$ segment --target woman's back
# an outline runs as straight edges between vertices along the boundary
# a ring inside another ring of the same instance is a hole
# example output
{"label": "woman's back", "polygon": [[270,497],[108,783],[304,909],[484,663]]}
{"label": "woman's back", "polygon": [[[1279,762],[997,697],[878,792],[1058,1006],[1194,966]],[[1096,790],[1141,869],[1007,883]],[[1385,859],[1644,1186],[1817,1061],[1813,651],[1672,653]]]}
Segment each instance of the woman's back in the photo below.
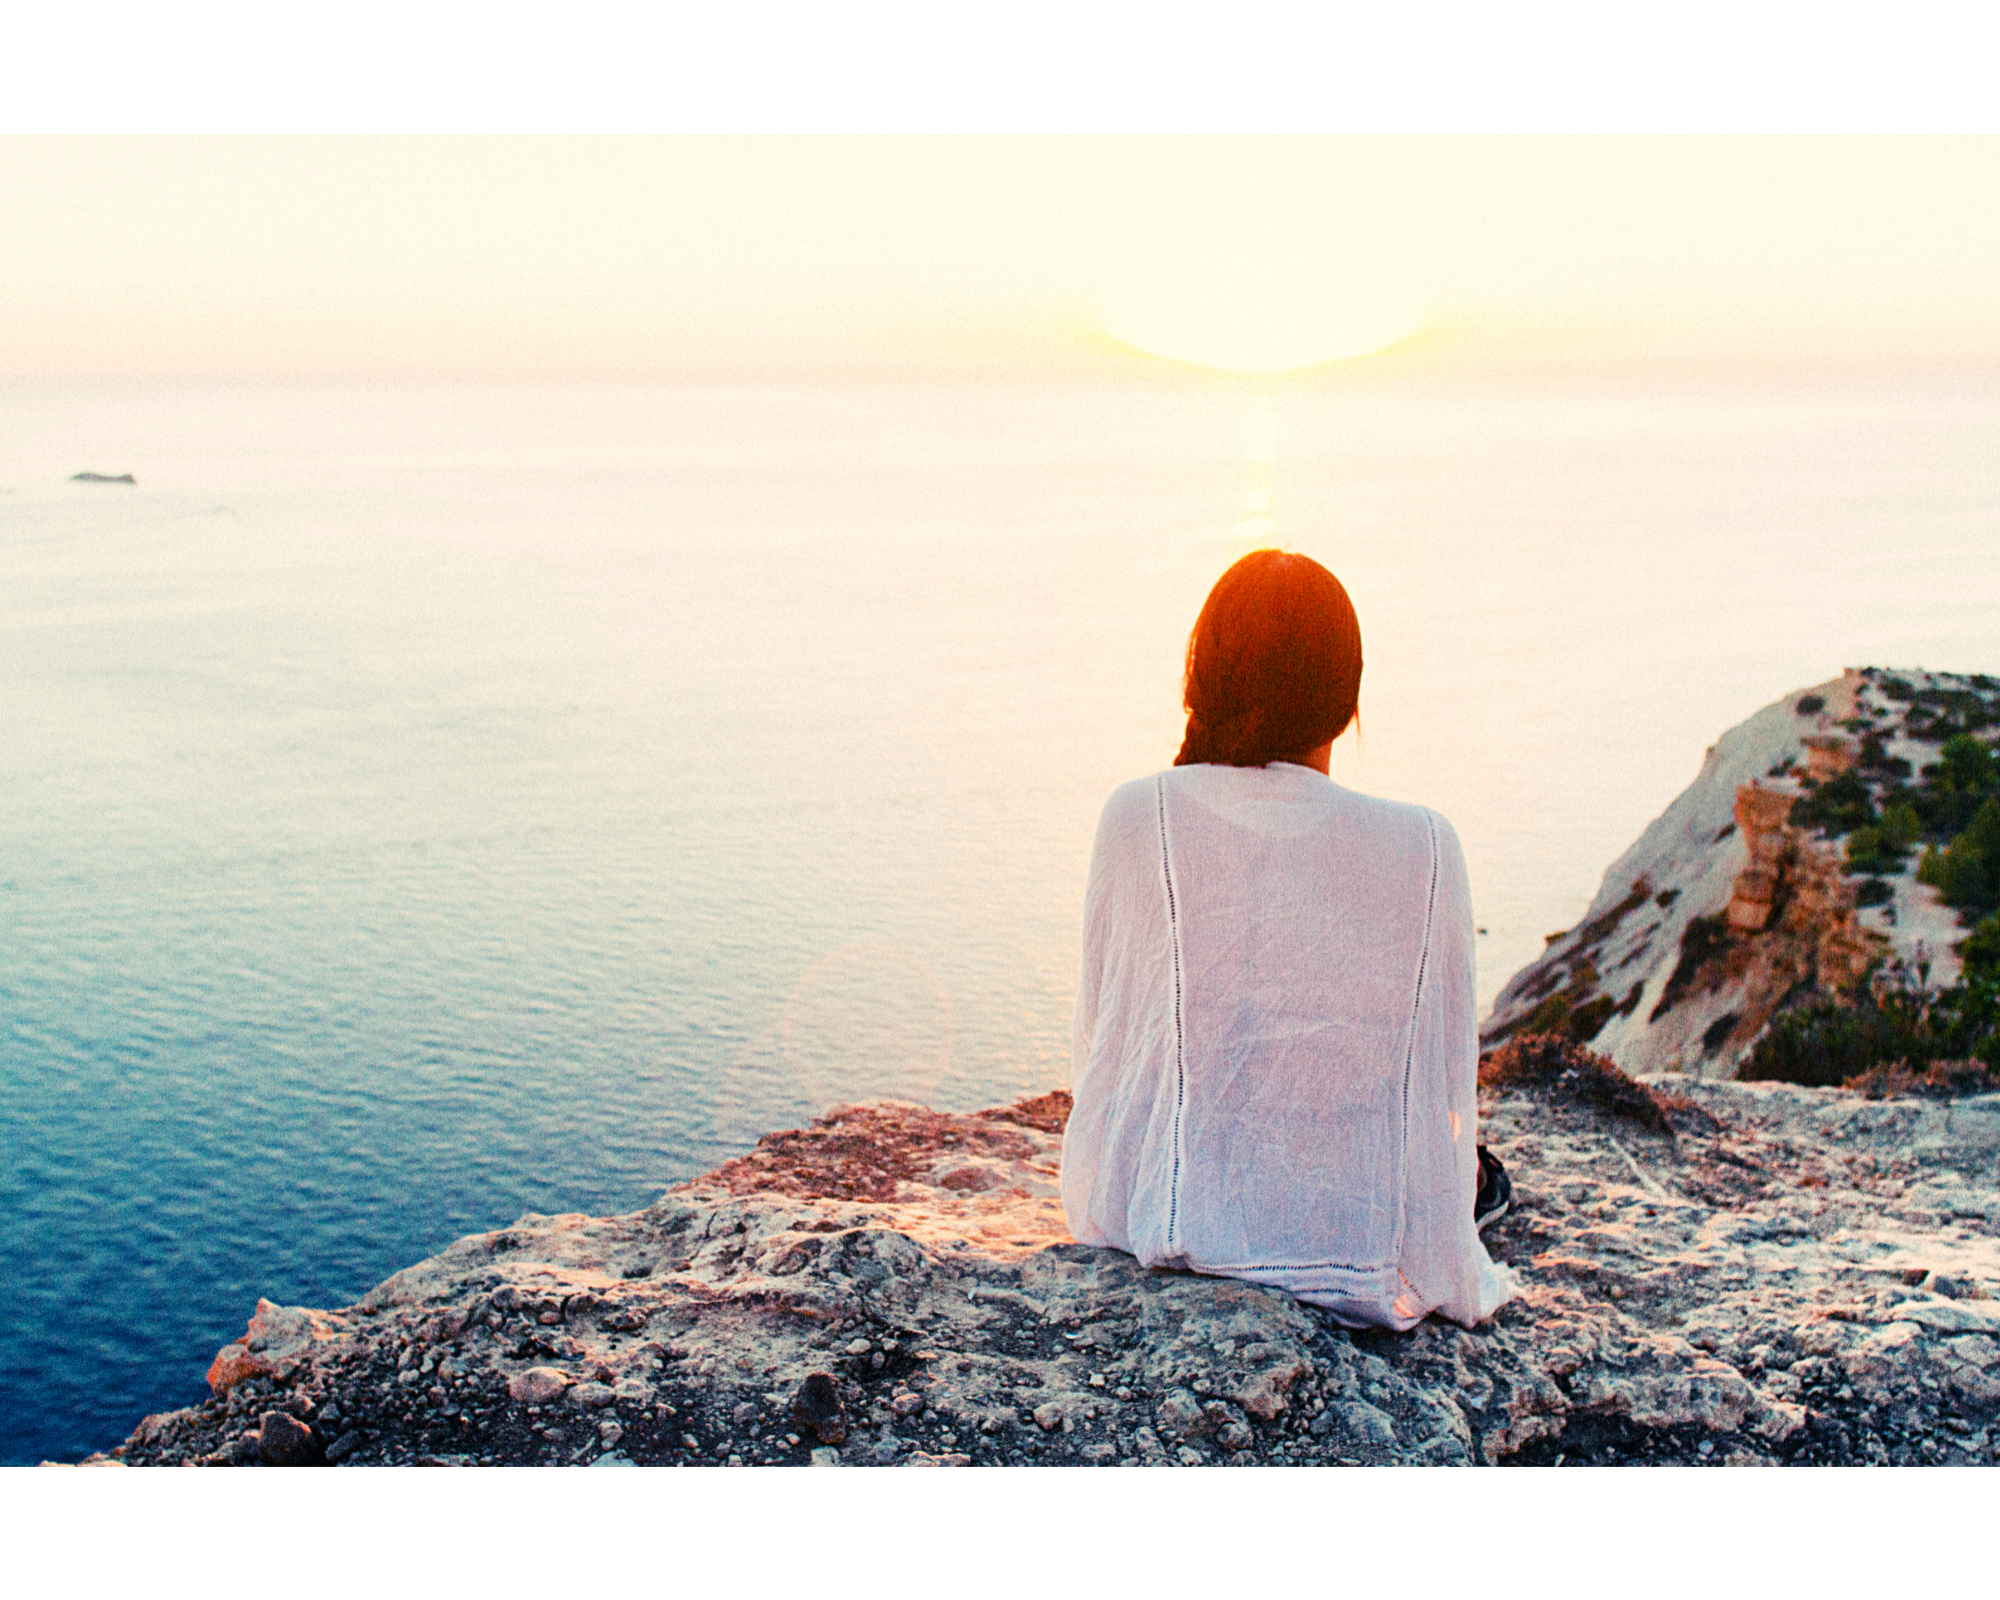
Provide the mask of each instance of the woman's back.
{"label": "woman's back", "polygon": [[1346,1322],[1408,1326],[1433,1308],[1470,1323],[1489,1313],[1506,1292],[1475,1231],[1476,1028],[1471,915],[1463,858],[1450,826],[1427,809],[1359,796],[1302,765],[1184,765],[1119,788],[1104,808],[1091,868],[1063,1184],[1070,1225],[1079,1240],[1127,1248],[1149,1264],[1176,1265],[1275,1284],[1330,1307]]}

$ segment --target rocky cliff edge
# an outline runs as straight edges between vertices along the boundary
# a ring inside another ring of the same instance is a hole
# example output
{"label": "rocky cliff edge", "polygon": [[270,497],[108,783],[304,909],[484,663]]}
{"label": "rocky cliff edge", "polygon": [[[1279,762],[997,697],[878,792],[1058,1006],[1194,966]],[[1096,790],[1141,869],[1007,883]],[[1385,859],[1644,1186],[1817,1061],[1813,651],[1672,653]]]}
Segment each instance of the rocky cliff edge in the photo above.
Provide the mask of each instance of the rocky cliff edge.
{"label": "rocky cliff edge", "polygon": [[260,1304],[243,1337],[217,1353],[204,1403],[147,1419],[102,1464],[1104,1464],[1334,1464],[1991,1462],[2000,1446],[2000,1099],[1868,1101],[1849,1091],[1701,1082],[1663,1099],[1565,1044],[1518,1040],[1483,1068],[1485,1134],[1516,1176],[1513,1211],[1486,1235],[1524,1292],[1477,1331],[1430,1320],[1406,1334],[1345,1330],[1279,1291],[1137,1265],[1130,1256],[1069,1241],[1057,1193],[1064,1095],[962,1116],[892,1102],[837,1108],[623,1217],[535,1216],[457,1242],[336,1312]]}

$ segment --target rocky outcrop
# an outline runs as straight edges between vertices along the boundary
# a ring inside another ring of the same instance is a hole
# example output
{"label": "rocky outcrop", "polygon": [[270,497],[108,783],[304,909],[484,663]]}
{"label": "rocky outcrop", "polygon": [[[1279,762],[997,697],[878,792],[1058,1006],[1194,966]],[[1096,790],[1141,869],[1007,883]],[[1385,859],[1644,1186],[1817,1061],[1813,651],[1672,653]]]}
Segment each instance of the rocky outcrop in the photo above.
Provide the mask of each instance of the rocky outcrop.
{"label": "rocky outcrop", "polygon": [[1752,781],[1738,787],[1733,813],[1746,855],[1745,864],[1736,876],[1726,914],[1728,927],[1741,933],[1758,933],[1766,929],[1780,900],[1780,890],[1797,855],[1797,843],[1787,821],[1797,797],[1795,791],[1783,791]]}
{"label": "rocky outcrop", "polygon": [[1407,1333],[1343,1329],[1281,1291],[1140,1266],[1130,1256],[1069,1241],[1056,1190],[1065,1095],[967,1116],[890,1103],[838,1108],[623,1217],[529,1216],[401,1271],[339,1314],[260,1304],[247,1334],[217,1357],[206,1402],[144,1421],[112,1458],[130,1464],[415,1463],[952,1465],[1005,1464],[1991,1461],[2000,1402],[2000,1096],[1941,1104],[1780,1087],[1700,1083],[1665,1101],[1602,1064],[1538,1041],[1497,1057],[1484,1092],[1485,1134],[1514,1172],[1514,1209],[1487,1237],[1520,1278],[1522,1295],[1476,1331],[1430,1320]]}
{"label": "rocky outcrop", "polygon": [[1481,1032],[1489,1046],[1521,1033],[1555,1032],[1600,1051],[1634,1074],[1680,1073],[1708,1078],[1731,1077],[1778,1011],[1810,1000],[1839,998],[1873,972],[1945,985],[1958,977],[1956,915],[1915,878],[1915,851],[1897,867],[1876,867],[1877,905],[1861,905],[1843,844],[1817,823],[1792,821],[1798,802],[1837,779],[1879,790],[1938,761],[1942,739],[1910,696],[1956,696],[2000,704],[1990,681],[1947,674],[1859,669],[1774,703],[1724,735],[1707,753],[1698,777],[1612,866],[1585,917],[1503,987]]}
{"label": "rocky outcrop", "polygon": [[222,1394],[247,1379],[261,1377],[288,1381],[311,1357],[317,1344],[342,1341],[353,1331],[350,1321],[333,1313],[302,1308],[286,1308],[260,1298],[243,1338],[218,1350],[206,1377],[211,1390]]}
{"label": "rocky outcrop", "polygon": [[1838,734],[1816,733],[1803,736],[1805,775],[1815,782],[1829,781],[1853,769],[1858,754],[1854,739]]}

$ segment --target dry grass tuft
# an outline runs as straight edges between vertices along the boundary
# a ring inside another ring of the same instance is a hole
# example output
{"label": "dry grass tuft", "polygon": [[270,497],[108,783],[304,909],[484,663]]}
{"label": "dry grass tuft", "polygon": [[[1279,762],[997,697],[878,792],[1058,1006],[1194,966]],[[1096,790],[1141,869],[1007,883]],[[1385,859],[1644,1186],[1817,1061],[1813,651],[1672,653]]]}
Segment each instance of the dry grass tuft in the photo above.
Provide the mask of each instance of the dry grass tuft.
{"label": "dry grass tuft", "polygon": [[1867,1099],[1906,1095],[1940,1098],[1953,1098],[2000,1091],[2000,1076],[1983,1062],[1975,1060],[1934,1061],[1921,1070],[1902,1060],[1870,1068],[1846,1080],[1844,1087],[1860,1091]]}
{"label": "dry grass tuft", "polygon": [[1540,1034],[1513,1038],[1482,1059],[1478,1073],[1481,1088],[1526,1090],[1544,1099],[1558,1099],[1604,1112],[1670,1138],[1676,1133],[1669,1106],[1650,1090],[1629,1077],[1606,1058],[1560,1035]]}

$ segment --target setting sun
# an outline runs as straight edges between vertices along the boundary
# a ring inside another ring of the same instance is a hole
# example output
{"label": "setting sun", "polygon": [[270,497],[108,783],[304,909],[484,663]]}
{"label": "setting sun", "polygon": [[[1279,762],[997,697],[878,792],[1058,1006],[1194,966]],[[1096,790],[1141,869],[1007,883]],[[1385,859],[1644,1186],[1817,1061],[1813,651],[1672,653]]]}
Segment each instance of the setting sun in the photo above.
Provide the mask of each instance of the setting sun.
{"label": "setting sun", "polygon": [[1307,261],[1277,261],[1247,257],[1192,264],[1176,263],[1166,270],[1133,276],[1109,289],[1102,298],[1103,329],[1116,341],[1158,357],[1231,372],[1273,374],[1371,354],[1419,332],[1425,319],[1413,296],[1394,285]]}

